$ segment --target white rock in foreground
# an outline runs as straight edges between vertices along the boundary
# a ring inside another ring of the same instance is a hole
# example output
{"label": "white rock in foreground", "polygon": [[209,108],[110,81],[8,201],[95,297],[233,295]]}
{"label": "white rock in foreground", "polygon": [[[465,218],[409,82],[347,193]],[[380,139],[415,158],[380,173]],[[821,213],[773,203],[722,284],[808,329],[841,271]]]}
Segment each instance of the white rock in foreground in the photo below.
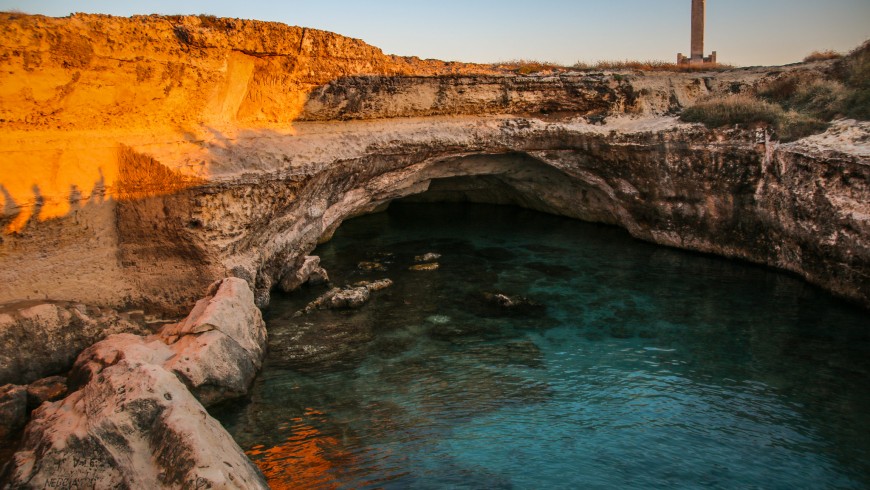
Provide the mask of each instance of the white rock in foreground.
{"label": "white rock in foreground", "polygon": [[69,378],[79,389],[60,402],[45,403],[33,413],[20,450],[15,455],[7,476],[10,488],[268,488],[262,475],[220,424],[207,413],[202,403],[209,404],[245,394],[262,362],[266,343],[265,326],[247,282],[233,277],[214,284],[209,293],[180,324],[167,326],[160,334],[143,337],[127,334],[115,335],[86,349],[78,358]]}
{"label": "white rock in foreground", "polygon": [[123,360],[106,369],[83,388],[59,402],[45,404],[34,412],[22,449],[13,457],[10,488],[268,488],[259,472],[220,424],[211,417],[175,375],[158,366]]}

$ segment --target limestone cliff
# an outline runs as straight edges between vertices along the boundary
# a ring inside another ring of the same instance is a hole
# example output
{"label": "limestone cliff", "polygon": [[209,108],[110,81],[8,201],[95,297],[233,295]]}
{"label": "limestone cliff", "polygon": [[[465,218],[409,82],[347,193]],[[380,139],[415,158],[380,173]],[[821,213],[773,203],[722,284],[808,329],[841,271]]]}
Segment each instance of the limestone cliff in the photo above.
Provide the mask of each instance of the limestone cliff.
{"label": "limestone cliff", "polygon": [[320,31],[261,22],[203,17],[112,17],[81,14],[59,19],[2,13],[0,59],[0,193],[4,199],[0,253],[0,302],[34,299],[67,300],[114,307],[136,305],[154,311],[185,313],[212,280],[234,274],[254,286],[259,305],[267,304],[270,289],[301,264],[302,257],[346,219],[403,196],[438,188],[447,196],[509,202],[579,218],[621,225],[638,237],[658,243],[741,258],[790,270],[868,306],[868,125],[841,121],[825,136],[781,145],[763,130],[712,130],[677,122],[671,115],[704,96],[753,90],[783,72],[826,68],[800,66],[707,73],[567,73],[529,77],[500,73],[489,67],[390,57],[363,42]]}
{"label": "limestone cliff", "polygon": [[[568,73],[521,77],[480,66],[392,57],[360,41],[325,32],[270,23],[206,17],[112,17],[81,14],[62,19],[0,13],[0,301],[7,313],[0,325],[8,360],[7,381],[23,383],[52,372],[21,373],[22,347],[62,330],[66,346],[42,342],[59,369],[65,369],[85,343],[101,339],[100,322],[52,305],[66,305],[78,312],[109,311],[83,306],[142,307],[148,313],[191,314],[151,336],[116,335],[83,351],[73,367],[69,397],[38,408],[6,476],[15,488],[51,484],[58,476],[95,485],[261,487],[262,477],[202,406],[245,393],[262,360],[266,332],[259,313],[275,287],[294,288],[312,261],[305,256],[347,219],[380,208],[399,197],[503,203],[624,227],[635,237],[665,245],[735,257],[788,270],[870,308],[870,122],[838,121],[826,133],[782,145],[765,126],[711,129],[679,122],[674,115],[704,96],[752,91],[786,73],[830,69],[830,64],[706,73]],[[26,401],[22,386],[4,394],[23,425]],[[104,471],[98,477],[75,462],[85,457]],[[57,311],[55,322],[31,321],[41,311]],[[32,327],[44,330],[27,342],[21,340]]]}

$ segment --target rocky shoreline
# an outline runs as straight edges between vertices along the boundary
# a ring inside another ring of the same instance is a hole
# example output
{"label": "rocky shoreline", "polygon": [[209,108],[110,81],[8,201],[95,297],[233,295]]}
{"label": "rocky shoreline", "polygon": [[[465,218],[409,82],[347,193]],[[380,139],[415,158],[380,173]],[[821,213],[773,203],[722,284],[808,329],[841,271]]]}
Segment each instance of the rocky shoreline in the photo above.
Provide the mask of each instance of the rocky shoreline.
{"label": "rocky shoreline", "polygon": [[[349,218],[380,210],[399,198],[508,204],[624,228],[634,237],[654,243],[744,260],[785,270],[868,308],[870,301],[870,122],[835,120],[826,133],[782,144],[766,125],[712,129],[680,122],[675,114],[705,97],[752,92],[796,71],[824,76],[833,70],[831,63],[699,73],[578,73],[525,76],[493,72],[491,68],[390,57],[360,41],[320,31],[252,21],[190,17],[115,17],[80,15],[58,20],[3,12],[0,16],[0,83],[10,89],[0,96],[0,147],[3,151],[0,218],[0,384],[0,410],[12,423],[0,435],[15,438],[30,408],[37,404],[6,476],[12,489],[60,485],[183,487],[201,485],[242,488],[265,487],[262,476],[204,407],[246,393],[264,358],[266,333],[260,312],[276,287],[289,292],[307,281],[329,280],[310,252]],[[357,305],[385,283],[332,290],[313,308]],[[412,266],[423,272],[439,266],[432,257]],[[186,316],[165,326],[144,320]],[[64,383],[45,378],[70,371]],[[29,86],[50,87],[36,94]]]}
{"label": "rocky shoreline", "polygon": [[232,278],[216,282],[184,321],[166,326],[154,335],[114,334],[81,352],[68,376],[70,395],[59,401],[43,403],[33,412],[23,438],[2,479],[9,488],[77,487],[82,488],[165,488],[268,488],[262,475],[218,422],[207,414],[205,407],[246,394],[265,357],[266,329],[247,282]]}

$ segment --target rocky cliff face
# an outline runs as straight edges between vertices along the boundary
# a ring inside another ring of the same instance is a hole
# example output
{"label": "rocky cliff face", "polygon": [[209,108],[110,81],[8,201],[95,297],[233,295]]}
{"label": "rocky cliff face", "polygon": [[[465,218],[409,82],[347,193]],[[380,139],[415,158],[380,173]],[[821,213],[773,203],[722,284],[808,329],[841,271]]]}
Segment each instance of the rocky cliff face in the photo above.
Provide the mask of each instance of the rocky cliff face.
{"label": "rocky cliff face", "polygon": [[229,275],[246,279],[255,290],[258,304],[265,305],[271,288],[297,269],[303,256],[347,218],[431,187],[446,195],[505,202],[625,227],[637,237],[663,244],[738,257],[791,270],[838,293],[868,304],[867,124],[841,122],[827,136],[785,145],[769,140],[763,130],[710,130],[677,122],[671,115],[703,96],[751,90],[784,71],[815,69],[801,66],[698,74],[591,73],[527,76],[498,73],[488,67],[396,58],[359,41],[324,32],[261,22],[201,17],[136,17],[127,19],[79,14],[62,20],[2,13],[3,48],[0,57],[0,146],[4,153],[0,183],[4,201],[0,250],[0,302],[34,299],[66,300],[111,307],[139,306],[153,312],[185,313],[212,280]]}
{"label": "rocky cliff face", "polygon": [[246,393],[264,357],[266,342],[265,326],[247,283],[232,277],[215,283],[183,322],[165,327],[157,334],[143,337],[129,334],[114,335],[86,349],[77,359],[69,376],[72,393],[60,402],[42,404],[34,411],[20,448],[7,468],[0,468],[0,483],[6,488],[268,488],[261,474],[215,419],[202,408]]}
{"label": "rocky cliff face", "polygon": [[[708,129],[678,122],[674,114],[704,96],[753,90],[784,72],[825,68],[803,66],[696,74],[586,73],[528,76],[499,73],[489,67],[392,57],[359,41],[320,31],[259,22],[203,17],[112,17],[77,14],[64,20],[0,13],[0,197],[0,305],[0,339],[9,352],[59,331],[68,342],[43,342],[54,370],[65,370],[80,349],[110,332],[136,330],[107,320],[104,330],[90,312],[134,306],[156,313],[189,317],[151,336],[115,335],[83,351],[72,370],[68,398],[38,408],[6,476],[19,487],[42,486],[63,475],[80,483],[112,486],[145,482],[172,488],[203,484],[245,488],[263,486],[261,476],[201,406],[244,394],[262,361],[265,330],[256,306],[265,306],[274,287],[295,288],[313,264],[306,255],[346,220],[411,195],[421,200],[462,200],[510,204],[626,228],[635,237],[665,245],[735,257],[788,270],[870,308],[870,122],[838,121],[827,133],[787,144],[778,143],[764,127]],[[24,422],[29,388],[8,385],[1,389],[3,410],[16,413],[16,432]],[[5,355],[4,382],[22,384],[53,372],[23,370],[19,357]],[[69,464],[71,454],[98,466],[100,474]],[[166,452],[166,440],[186,454]],[[55,312],[51,323],[39,319],[45,311]],[[81,434],[62,428],[88,426]]]}
{"label": "rocky cliff face", "polygon": [[[822,137],[783,146],[767,140],[765,131],[730,130],[715,132],[679,124],[671,118],[617,119],[603,126],[580,122],[550,122],[512,117],[460,118],[370,122],[348,125],[341,137],[366,143],[360,153],[316,167],[303,176],[263,175],[240,190],[237,183],[211,186],[192,209],[205,243],[224,244],[220,253],[231,273],[249,279],[257,288],[259,305],[267,304],[269,290],[296,267],[295,259],[329,236],[343,219],[367,212],[400,197],[431,191],[446,199],[509,203],[573,217],[623,226],[636,237],[662,244],[740,258],[788,269],[841,294],[866,302],[867,227],[866,214],[867,157],[843,152],[832,146],[808,160],[808,145]],[[257,223],[235,239],[222,223]],[[300,142],[321,137],[299,131],[295,141]],[[840,123],[831,132],[854,130],[853,123]],[[864,123],[855,134],[862,135],[870,128]],[[235,204],[243,193],[244,209]]]}

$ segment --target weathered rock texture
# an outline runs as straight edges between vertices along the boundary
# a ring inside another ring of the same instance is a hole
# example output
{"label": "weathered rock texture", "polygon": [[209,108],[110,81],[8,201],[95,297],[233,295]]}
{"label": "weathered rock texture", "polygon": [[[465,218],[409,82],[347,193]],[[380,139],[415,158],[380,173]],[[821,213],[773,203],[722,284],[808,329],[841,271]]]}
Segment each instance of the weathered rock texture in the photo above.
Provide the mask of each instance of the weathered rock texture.
{"label": "weathered rock texture", "polygon": [[394,284],[391,279],[383,279],[371,282],[364,281],[357,283],[352,286],[343,288],[332,288],[308,304],[303,310],[299,311],[296,315],[306,314],[321,309],[348,309],[359,308],[368,302],[373,291],[379,291],[388,288]]}
{"label": "weathered rock texture", "polygon": [[111,334],[126,332],[145,333],[144,326],[124,319],[112,310],[60,303],[38,303],[33,302],[0,308],[0,383],[10,383],[27,384],[44,377],[68,371],[79,353],[87,347]]}
{"label": "weathered rock texture", "polygon": [[[262,476],[203,407],[245,393],[262,361],[266,335],[257,305],[266,305],[273,287],[291,289],[321,272],[307,255],[348,218],[380,209],[399,197],[505,203],[626,228],[633,236],[656,243],[740,258],[789,270],[838,294],[870,307],[870,123],[839,121],[825,134],[782,145],[763,129],[709,129],[677,122],[674,113],[708,95],[753,91],[785,73],[831,68],[824,64],[697,74],[587,73],[532,76],[502,75],[487,67],[396,58],[358,41],[329,33],[271,23],[202,17],[112,17],[81,14],[62,19],[1,13],[0,28],[0,303],[37,300],[46,304],[0,311],[0,379],[22,384],[67,368],[76,351],[115,328],[77,309],[57,306],[59,301],[178,314],[193,310],[185,320],[148,337],[115,334],[81,352],[70,374],[69,397],[37,407],[8,474],[12,488],[63,486],[150,488],[263,488]],[[317,339],[349,345],[371,333],[342,326],[335,332],[311,332],[303,325],[288,342],[288,357],[332,356]],[[9,388],[4,406],[17,425],[26,390]],[[202,301],[200,291],[224,276]],[[343,307],[357,300],[334,296]]]}
{"label": "weathered rock texture", "polygon": [[165,327],[160,333],[147,337],[124,334],[115,335],[87,349],[77,360],[70,377],[75,391],[61,401],[44,404],[34,411],[24,439],[8,470],[8,483],[11,488],[267,488],[262,476],[219,423],[208,415],[203,406],[245,394],[263,359],[265,347],[265,328],[259,311],[254,305],[252,292],[244,281],[230,278],[216,284],[182,323]]}
{"label": "weathered rock texture", "polygon": [[763,130],[710,130],[677,122],[671,115],[707,95],[751,91],[788,72],[827,69],[825,64],[709,73],[570,73],[548,76],[499,75],[488,68],[389,57],[359,41],[323,32],[268,23],[195,17],[136,17],[128,19],[83,15],[60,19],[1,14],[0,137],[4,232],[0,246],[0,302],[41,297],[115,306],[135,304],[151,311],[185,312],[213,279],[230,275],[249,282],[259,305],[267,304],[272,287],[294,285],[304,257],[347,218],[382,207],[394,199],[430,190],[429,197],[512,203],[549,212],[626,227],[634,236],[662,244],[737,257],[790,270],[839,294],[870,306],[868,279],[868,124],[842,121],[827,134],[784,145],[769,139]]}
{"label": "weathered rock texture", "polygon": [[6,445],[15,434],[23,428],[26,421],[27,411],[27,388],[23,386],[8,384],[0,387],[0,444]]}
{"label": "weathered rock texture", "polygon": [[27,405],[29,410],[33,410],[45,402],[55,401],[64,397],[68,391],[67,380],[65,376],[52,376],[35,381],[26,387],[27,395]]}
{"label": "weathered rock texture", "polygon": [[[232,151],[223,135],[240,128],[278,128],[288,137],[310,91],[332,80],[356,74],[454,73],[470,70],[467,65],[392,57],[361,41],[321,31],[273,23],[203,17],[144,17],[122,18],[79,14],[60,19],[0,12],[0,220],[0,302],[19,299],[88,298],[87,303],[119,306],[133,304],[180,313],[188,310],[197,295],[190,293],[224,274],[223,266],[189,245],[194,218],[184,215],[181,223],[165,213],[195,197],[183,190],[201,185],[220,174],[248,172],[246,167],[211,169],[213,151]],[[23,260],[30,262],[25,268],[11,266]]]}
{"label": "weathered rock texture", "polygon": [[286,272],[280,282],[280,288],[286,292],[292,292],[304,284],[318,285],[329,282],[329,277],[327,272],[320,265],[320,258],[316,256],[304,256]]}

